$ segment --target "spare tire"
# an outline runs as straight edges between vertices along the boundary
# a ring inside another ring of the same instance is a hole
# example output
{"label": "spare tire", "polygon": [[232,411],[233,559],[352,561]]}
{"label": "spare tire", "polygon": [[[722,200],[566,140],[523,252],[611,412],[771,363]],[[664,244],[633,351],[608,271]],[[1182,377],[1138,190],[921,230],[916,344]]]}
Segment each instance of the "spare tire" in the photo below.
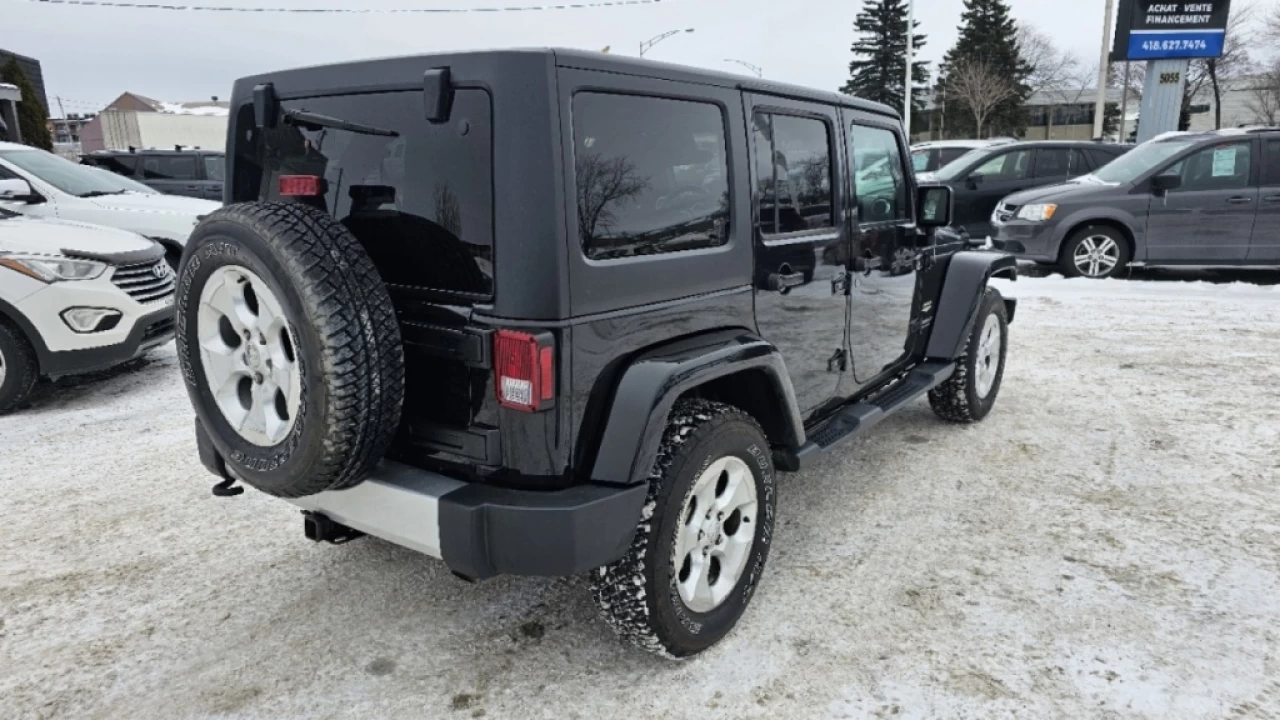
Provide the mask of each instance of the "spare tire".
{"label": "spare tire", "polygon": [[273,496],[298,497],[354,486],[364,479],[386,452],[397,430],[404,393],[404,360],[398,323],[388,292],[369,256],[351,233],[326,213],[299,203],[263,202],[232,205],[213,212],[198,225],[185,248],[176,299],[177,342],[181,369],[195,412],[212,442],[236,478]]}

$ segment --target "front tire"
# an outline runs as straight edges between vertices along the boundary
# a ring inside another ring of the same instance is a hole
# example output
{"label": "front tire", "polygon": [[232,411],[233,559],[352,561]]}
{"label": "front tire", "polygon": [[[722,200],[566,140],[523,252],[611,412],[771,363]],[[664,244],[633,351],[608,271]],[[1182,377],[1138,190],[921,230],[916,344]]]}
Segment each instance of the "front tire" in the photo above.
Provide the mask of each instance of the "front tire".
{"label": "front tire", "polygon": [[38,365],[34,350],[30,343],[18,329],[6,322],[0,320],[0,416],[15,410],[28,397],[38,378]]}
{"label": "front tire", "polygon": [[743,614],[761,577],[771,543],[775,508],[775,476],[767,441],[756,420],[731,405],[695,399],[675,405],[650,477],[646,508],[626,556],[592,573],[592,593],[608,624],[621,636],[644,650],[679,658],[698,654],[726,636]]}
{"label": "front tire", "polygon": [[956,370],[948,380],[929,392],[930,405],[941,419],[959,423],[970,423],[979,421],[986,417],[993,407],[1001,387],[1007,353],[1008,324],[1006,308],[1001,294],[993,289],[987,289],[964,353],[957,361]]}
{"label": "front tire", "polygon": [[1058,266],[1066,277],[1087,277],[1093,279],[1101,279],[1114,277],[1124,269],[1130,261],[1128,244],[1122,233],[1113,227],[1101,226],[1090,226],[1077,231],[1063,247]]}

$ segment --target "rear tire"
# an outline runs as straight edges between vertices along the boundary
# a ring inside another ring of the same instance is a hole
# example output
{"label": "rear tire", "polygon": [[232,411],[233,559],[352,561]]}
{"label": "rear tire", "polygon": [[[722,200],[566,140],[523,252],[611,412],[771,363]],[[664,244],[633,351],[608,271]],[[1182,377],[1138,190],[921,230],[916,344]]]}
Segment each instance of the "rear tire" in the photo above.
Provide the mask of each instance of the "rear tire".
{"label": "rear tire", "polygon": [[673,410],[649,479],[649,490],[644,512],[631,546],[624,558],[591,573],[592,593],[608,624],[621,636],[644,650],[677,658],[698,654],[726,636],[744,613],[762,574],[772,538],[775,503],[774,471],[766,437],[754,419],[731,405],[701,400],[680,401]]}
{"label": "rear tire", "polygon": [[17,408],[30,394],[39,376],[37,359],[33,348],[20,330],[0,319],[0,415],[7,414]]}
{"label": "rear tire", "polygon": [[216,210],[197,227],[187,246],[178,284],[176,315],[179,359],[191,401],[203,426],[235,477],[265,492],[282,497],[299,497],[359,484],[383,456],[397,431],[404,391],[404,362],[399,328],[389,295],[373,264],[354,236],[326,213],[298,203],[263,202],[233,205]]}
{"label": "rear tire", "polygon": [[955,372],[948,380],[929,392],[930,405],[941,419],[958,423],[972,423],[984,419],[993,408],[1001,386],[1007,353],[1008,325],[1006,308],[1002,296],[995,289],[987,289],[964,353],[957,361]]}

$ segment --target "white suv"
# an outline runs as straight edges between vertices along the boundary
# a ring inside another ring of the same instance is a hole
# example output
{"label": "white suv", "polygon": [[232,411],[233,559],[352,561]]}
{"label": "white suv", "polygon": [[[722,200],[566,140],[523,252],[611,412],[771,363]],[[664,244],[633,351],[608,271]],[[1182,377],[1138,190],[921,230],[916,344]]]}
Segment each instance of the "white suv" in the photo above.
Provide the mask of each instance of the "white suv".
{"label": "white suv", "polygon": [[19,406],[39,377],[56,377],[103,369],[129,360],[174,338],[173,301],[176,280],[159,245],[134,233],[80,223],[27,217],[0,208],[0,415]]}
{"label": "white suv", "polygon": [[19,144],[0,142],[0,207],[20,214],[84,222],[130,231],[152,239],[164,246],[169,263],[175,269],[188,237],[200,218],[218,208],[220,204],[212,201],[137,191],[137,184],[109,173],[68,161],[45,151]]}

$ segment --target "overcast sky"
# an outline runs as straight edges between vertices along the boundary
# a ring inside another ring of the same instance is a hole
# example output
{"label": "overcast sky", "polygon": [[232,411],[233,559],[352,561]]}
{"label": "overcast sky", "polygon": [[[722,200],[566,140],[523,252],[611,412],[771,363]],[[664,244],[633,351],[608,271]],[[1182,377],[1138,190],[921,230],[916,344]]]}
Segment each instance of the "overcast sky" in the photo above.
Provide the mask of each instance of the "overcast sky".
{"label": "overcast sky", "polygon": [[[696,33],[673,36],[648,52],[653,59],[733,71],[723,58],[738,58],[762,66],[768,78],[836,90],[846,80],[853,21],[862,0],[665,0],[655,5],[580,10],[439,15],[339,15],[255,14],[122,9],[37,4],[18,0],[0,0],[0,47],[41,60],[53,114],[58,112],[54,96],[62,96],[67,113],[97,109],[125,90],[168,101],[188,101],[228,95],[234,78],[261,71],[352,59],[456,49],[513,46],[564,46],[636,54],[639,42],[670,29],[692,27]],[[1104,0],[1011,0],[1015,19],[1040,27],[1091,65],[1098,61]],[[219,0],[211,4],[256,7],[481,7],[536,4],[547,0]],[[936,62],[955,40],[963,0],[916,0],[916,15],[929,39],[923,57]]]}

